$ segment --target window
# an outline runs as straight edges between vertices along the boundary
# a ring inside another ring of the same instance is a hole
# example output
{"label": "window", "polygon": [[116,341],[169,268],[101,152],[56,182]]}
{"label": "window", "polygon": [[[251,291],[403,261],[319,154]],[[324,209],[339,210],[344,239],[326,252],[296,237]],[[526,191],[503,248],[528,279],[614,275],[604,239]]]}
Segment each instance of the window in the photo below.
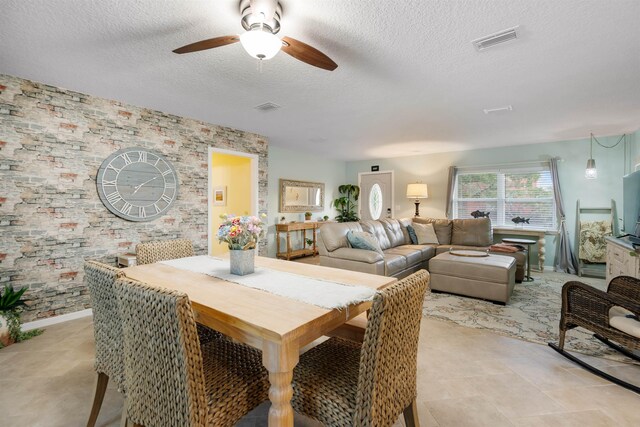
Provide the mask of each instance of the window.
{"label": "window", "polygon": [[369,198],[369,209],[370,215],[373,220],[377,220],[380,218],[382,211],[382,191],[379,184],[375,183],[371,188]]}
{"label": "window", "polygon": [[493,226],[516,226],[512,219],[516,217],[521,217],[529,219],[529,223],[524,223],[522,227],[549,230],[556,230],[556,211],[553,184],[549,166],[523,167],[471,169],[459,169],[456,178],[453,197],[453,218],[472,218],[471,213],[477,210],[484,212],[490,212],[490,218]]}

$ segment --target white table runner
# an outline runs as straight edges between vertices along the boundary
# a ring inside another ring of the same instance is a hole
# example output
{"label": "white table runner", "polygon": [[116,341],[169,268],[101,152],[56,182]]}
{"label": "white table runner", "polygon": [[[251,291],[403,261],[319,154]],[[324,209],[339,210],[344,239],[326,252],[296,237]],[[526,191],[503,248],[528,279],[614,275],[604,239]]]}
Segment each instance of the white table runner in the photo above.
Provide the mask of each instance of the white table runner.
{"label": "white table runner", "polygon": [[243,276],[234,275],[229,273],[229,261],[209,256],[195,256],[159,262],[179,269],[204,274],[241,285],[266,291],[270,293],[328,309],[341,309],[353,304],[371,300],[375,294],[375,290],[362,286],[354,286],[280,271],[262,267],[256,267],[254,273]]}

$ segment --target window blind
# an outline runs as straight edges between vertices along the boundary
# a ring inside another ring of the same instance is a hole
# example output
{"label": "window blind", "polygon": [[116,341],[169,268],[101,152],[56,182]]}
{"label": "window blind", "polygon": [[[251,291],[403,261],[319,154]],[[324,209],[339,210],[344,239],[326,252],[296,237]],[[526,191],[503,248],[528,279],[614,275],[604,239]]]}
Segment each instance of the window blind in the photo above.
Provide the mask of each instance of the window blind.
{"label": "window blind", "polygon": [[484,212],[490,212],[490,218],[494,226],[514,226],[513,218],[518,217],[528,218],[530,223],[523,224],[523,228],[532,228],[550,230],[556,230],[556,211],[553,184],[549,167],[545,166],[525,166],[521,167],[513,166],[506,168],[486,168],[461,170],[457,172],[453,198],[453,218],[472,218],[471,213],[477,210]]}

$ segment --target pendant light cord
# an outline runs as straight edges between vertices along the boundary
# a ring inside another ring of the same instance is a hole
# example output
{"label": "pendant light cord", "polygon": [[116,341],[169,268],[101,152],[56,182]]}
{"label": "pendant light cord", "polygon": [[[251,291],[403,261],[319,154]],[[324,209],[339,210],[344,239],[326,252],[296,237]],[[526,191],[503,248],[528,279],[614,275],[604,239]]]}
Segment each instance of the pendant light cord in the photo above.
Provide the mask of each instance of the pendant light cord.
{"label": "pendant light cord", "polygon": [[622,140],[626,138],[626,134],[623,134],[616,143],[610,146],[607,146],[603,144],[595,137],[593,133],[591,133],[591,138],[593,143],[594,139],[596,143],[602,147],[607,149],[616,147]]}

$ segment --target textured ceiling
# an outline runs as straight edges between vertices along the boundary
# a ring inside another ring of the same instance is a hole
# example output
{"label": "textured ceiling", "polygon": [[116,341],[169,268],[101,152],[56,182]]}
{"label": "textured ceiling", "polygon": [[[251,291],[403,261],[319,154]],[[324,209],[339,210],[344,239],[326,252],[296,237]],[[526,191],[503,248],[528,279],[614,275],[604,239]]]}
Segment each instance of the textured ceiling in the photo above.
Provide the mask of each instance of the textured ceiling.
{"label": "textured ceiling", "polygon": [[[0,11],[0,72],[265,135],[272,145],[348,160],[398,156],[571,139],[635,131],[640,125],[640,0],[437,0],[408,1],[283,0],[282,36],[287,35],[319,48],[339,64],[337,71],[329,72],[306,65],[283,53],[264,63],[262,73],[239,44],[187,55],[175,55],[170,50],[201,39],[242,32],[237,0],[142,0],[46,1],[2,0]],[[470,40],[520,24],[521,39],[481,52],[475,51]],[[279,110],[263,113],[252,108],[269,100],[283,106]],[[484,115],[483,109],[513,104],[513,112]]]}

